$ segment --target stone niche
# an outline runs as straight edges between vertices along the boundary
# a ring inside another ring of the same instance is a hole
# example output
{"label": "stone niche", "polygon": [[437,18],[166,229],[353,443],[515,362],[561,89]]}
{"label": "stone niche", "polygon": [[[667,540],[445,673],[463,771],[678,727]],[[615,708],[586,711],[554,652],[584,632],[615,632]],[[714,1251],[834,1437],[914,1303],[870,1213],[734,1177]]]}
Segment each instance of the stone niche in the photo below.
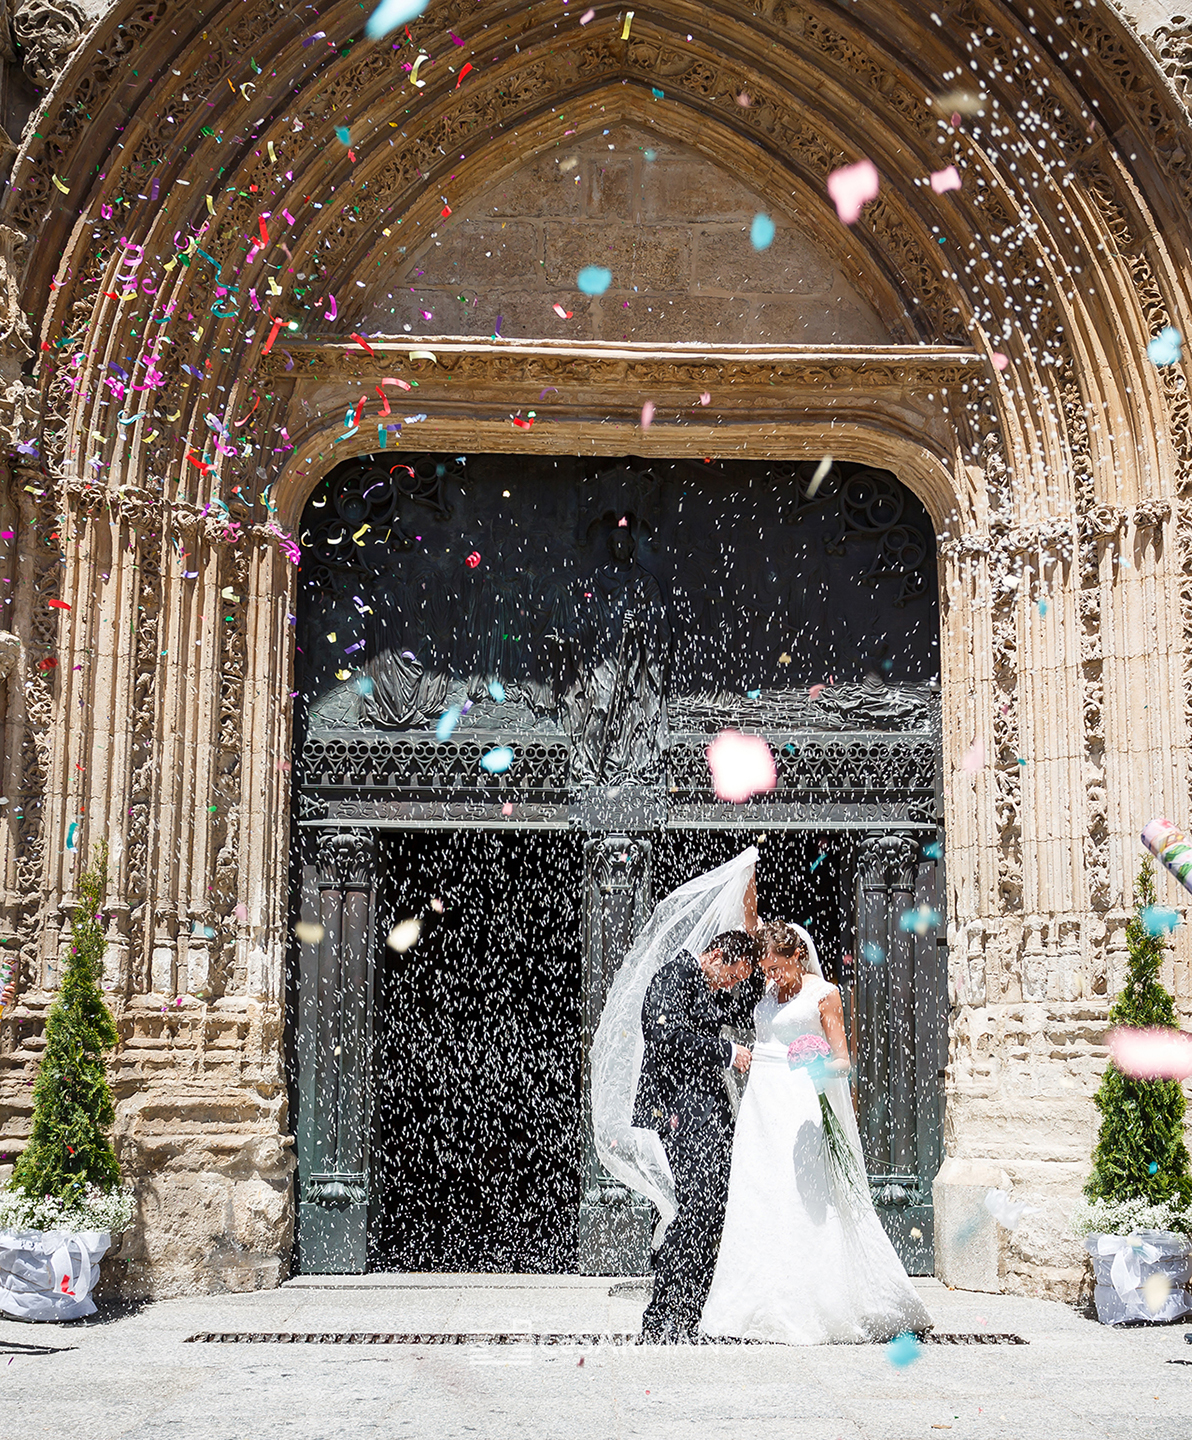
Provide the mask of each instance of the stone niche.
{"label": "stone niche", "polygon": [[[430,236],[411,235],[396,228],[376,253],[384,283],[369,287],[362,327],[366,332],[652,342],[824,344],[888,344],[892,339],[875,310],[795,217],[783,214],[698,152],[638,129],[618,124],[593,137],[538,157],[456,211]],[[608,291],[588,298],[576,288],[576,273],[585,265],[602,265],[614,275]],[[777,228],[772,245],[759,253],[750,242],[750,225],[759,211],[770,214]],[[564,319],[552,307],[573,313]]]}

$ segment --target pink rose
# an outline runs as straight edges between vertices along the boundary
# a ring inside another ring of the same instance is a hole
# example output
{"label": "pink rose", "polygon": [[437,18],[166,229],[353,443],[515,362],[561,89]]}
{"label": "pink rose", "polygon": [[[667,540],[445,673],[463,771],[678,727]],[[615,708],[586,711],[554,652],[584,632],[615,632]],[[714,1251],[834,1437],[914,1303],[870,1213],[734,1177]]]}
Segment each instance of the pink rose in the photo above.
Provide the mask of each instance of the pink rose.
{"label": "pink rose", "polygon": [[831,1047],[822,1037],[812,1034],[805,1034],[794,1040],[788,1047],[788,1062],[792,1068],[807,1067],[825,1059],[831,1055]]}

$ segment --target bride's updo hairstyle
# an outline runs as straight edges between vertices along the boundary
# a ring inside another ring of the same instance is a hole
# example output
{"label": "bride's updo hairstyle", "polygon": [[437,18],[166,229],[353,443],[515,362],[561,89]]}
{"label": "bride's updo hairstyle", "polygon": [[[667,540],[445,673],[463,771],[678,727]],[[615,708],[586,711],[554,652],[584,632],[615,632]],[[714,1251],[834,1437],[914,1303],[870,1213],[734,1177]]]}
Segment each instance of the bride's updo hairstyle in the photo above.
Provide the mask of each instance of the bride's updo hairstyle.
{"label": "bride's updo hairstyle", "polygon": [[795,959],[805,970],[807,963],[807,946],[795,927],[785,920],[775,920],[764,923],[760,928],[760,937],[763,945],[785,959]]}

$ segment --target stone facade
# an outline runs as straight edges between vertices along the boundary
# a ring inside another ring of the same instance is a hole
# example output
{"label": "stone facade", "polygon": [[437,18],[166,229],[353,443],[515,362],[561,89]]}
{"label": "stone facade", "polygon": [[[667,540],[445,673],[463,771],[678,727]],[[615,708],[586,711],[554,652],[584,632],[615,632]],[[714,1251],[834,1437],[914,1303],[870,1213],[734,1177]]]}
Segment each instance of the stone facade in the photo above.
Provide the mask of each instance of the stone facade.
{"label": "stone facade", "polygon": [[[822,456],[891,468],[924,500],[940,534],[952,1033],[940,1213],[957,1226],[992,1174],[1031,1198],[1039,1213],[941,1262],[958,1283],[1071,1296],[1084,1282],[1081,1252],[1064,1230],[1089,1154],[1108,1003],[1120,983],[1137,829],[1157,812],[1188,819],[1192,679],[1192,422],[1184,366],[1151,366],[1146,342],[1190,305],[1187,22],[1136,30],[1107,6],[1039,7],[1029,25],[1009,5],[737,4],[632,19],[443,0],[382,45],[361,42],[359,6],[331,5],[314,20],[264,0],[197,13],[171,0],[120,0],[78,41],[88,11],[13,9],[3,52],[41,87],[0,206],[4,471],[0,499],[8,630],[20,640],[3,684],[2,939],[21,950],[21,999],[0,1025],[5,1152],[22,1144],[44,1013],[53,996],[80,853],[106,835],[114,857],[108,981],[123,1040],[114,1064],[120,1154],[142,1206],[121,1253],[129,1294],[271,1285],[285,1272],[292,1232],[291,1149],[283,1055],[294,573],[285,548],[312,484],[336,462],[376,447],[377,386],[388,375],[411,387],[404,448],[576,454]],[[883,189],[854,228],[840,226],[824,193],[829,170],[870,156]],[[1192,938],[1178,931],[1165,978],[1192,1011]],[[573,287],[580,263],[609,263],[617,279],[597,302]],[[759,256],[747,239],[757,209],[779,222],[775,245]],[[987,94],[980,108],[933,96],[977,75]],[[964,188],[936,195],[928,177],[952,164]],[[367,423],[345,436],[344,413],[365,396]]]}

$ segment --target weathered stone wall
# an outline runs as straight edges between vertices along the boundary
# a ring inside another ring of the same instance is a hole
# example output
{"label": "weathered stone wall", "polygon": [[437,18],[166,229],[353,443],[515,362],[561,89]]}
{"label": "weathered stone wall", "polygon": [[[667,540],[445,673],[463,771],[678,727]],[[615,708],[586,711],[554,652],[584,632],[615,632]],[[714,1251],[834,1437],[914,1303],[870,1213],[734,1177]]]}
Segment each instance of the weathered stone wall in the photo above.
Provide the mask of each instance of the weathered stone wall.
{"label": "weathered stone wall", "polygon": [[[613,123],[599,133],[565,143],[464,204],[430,237],[395,228],[374,257],[384,271],[394,267],[394,285],[364,319],[370,332],[465,335],[673,343],[882,344],[891,338],[874,309],[834,262],[798,225],[705,156],[640,128]],[[576,273],[589,265],[607,268],[615,279],[603,296],[589,297],[576,290]],[[771,214],[778,229],[770,248],[757,252],[750,241],[750,224],[758,213]]]}

